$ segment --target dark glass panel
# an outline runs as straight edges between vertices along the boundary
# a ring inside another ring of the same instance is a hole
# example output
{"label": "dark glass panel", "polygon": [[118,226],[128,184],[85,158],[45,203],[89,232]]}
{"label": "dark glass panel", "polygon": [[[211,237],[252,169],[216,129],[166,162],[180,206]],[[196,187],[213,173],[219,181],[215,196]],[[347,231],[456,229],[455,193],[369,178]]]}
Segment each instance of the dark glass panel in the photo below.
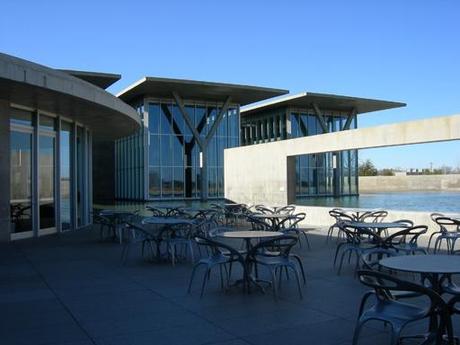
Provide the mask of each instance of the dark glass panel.
{"label": "dark glass panel", "polygon": [[[184,130],[184,119],[182,114],[178,106],[177,105],[173,105],[173,120],[174,118],[173,125],[173,133],[177,135],[183,135],[185,134]],[[193,107],[186,107],[186,109],[190,117],[193,119]]]}
{"label": "dark glass panel", "polygon": [[160,105],[157,103],[152,103],[150,104],[149,105],[149,129],[150,133],[156,134],[159,133],[160,127]]}
{"label": "dark glass panel", "polygon": [[204,137],[206,132],[206,125],[207,121],[206,114],[206,107],[202,106],[196,106],[195,109],[195,126],[200,136]]}
{"label": "dark glass panel", "polygon": [[299,135],[299,115],[296,113],[291,113],[290,119],[291,121],[291,136],[294,137],[298,137]]}
{"label": "dark glass panel", "polygon": [[317,121],[317,120],[315,115],[308,115],[308,123],[309,135],[314,135],[318,134]]}
{"label": "dark glass panel", "polygon": [[[186,105],[185,107],[186,111],[189,116],[193,126],[196,128],[197,127],[195,119],[195,106],[193,105]],[[191,136],[192,134],[192,132],[190,128],[187,124],[187,123],[184,118],[183,121],[183,129],[182,133],[186,136]]]}
{"label": "dark glass panel", "polygon": [[33,115],[31,112],[24,110],[13,108],[11,108],[10,117],[10,123],[13,124],[18,124],[23,125],[32,126],[32,121]]}
{"label": "dark glass panel", "polygon": [[157,198],[161,197],[160,196],[161,190],[161,185],[160,168],[158,167],[150,167],[149,170],[149,193],[150,197]]}
{"label": "dark glass panel", "polygon": [[10,131],[10,179],[11,197],[10,201],[11,231],[13,233],[32,231],[32,209],[31,205],[32,181],[32,134]]}
{"label": "dark glass panel", "polygon": [[54,130],[55,128],[55,118],[43,115],[40,115],[39,122],[40,120],[40,129],[49,130]]}
{"label": "dark glass panel", "polygon": [[152,166],[160,166],[160,135],[150,135],[149,159],[149,165]]}
{"label": "dark glass panel", "polygon": [[208,168],[208,179],[209,183],[208,192],[210,197],[216,197],[217,195],[217,179],[216,168],[212,167],[213,168]]}
{"label": "dark glass panel", "polygon": [[185,169],[176,167],[176,168],[172,169],[174,170],[174,196],[177,197],[184,197],[184,170]]}
{"label": "dark glass panel", "polygon": [[181,136],[172,136],[173,146],[173,156],[174,154],[173,166],[177,166],[181,167],[184,166],[184,151],[183,153],[184,138]]}
{"label": "dark glass panel", "polygon": [[43,229],[55,227],[55,209],[54,196],[55,182],[54,180],[55,166],[54,162],[55,158],[55,139],[52,137],[44,136],[40,136],[39,141],[39,185],[40,213],[40,229]]}
{"label": "dark glass panel", "polygon": [[161,144],[161,165],[164,166],[171,166],[172,164],[172,147],[171,140],[172,136],[168,135],[162,135],[160,136]]}
{"label": "dark glass panel", "polygon": [[170,167],[162,167],[161,170],[161,175],[162,195],[164,197],[171,197],[173,192],[173,182],[172,184],[173,178],[173,169]]}
{"label": "dark glass panel", "polygon": [[172,134],[171,126],[172,120],[172,114],[171,110],[172,106],[169,104],[161,103],[160,112],[161,116],[160,117],[160,122],[161,126],[160,127],[161,129],[160,133],[163,134]]}

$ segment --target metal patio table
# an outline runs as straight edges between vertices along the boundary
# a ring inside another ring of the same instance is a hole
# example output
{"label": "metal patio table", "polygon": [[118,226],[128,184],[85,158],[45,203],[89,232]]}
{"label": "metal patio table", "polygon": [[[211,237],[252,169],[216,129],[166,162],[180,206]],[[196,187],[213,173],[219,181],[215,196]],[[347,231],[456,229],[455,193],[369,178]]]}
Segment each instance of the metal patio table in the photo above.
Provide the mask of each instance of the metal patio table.
{"label": "metal patio table", "polygon": [[356,221],[360,221],[361,218],[366,215],[373,212],[379,211],[379,209],[372,209],[352,208],[343,208],[343,212],[346,213],[351,214],[351,215]]}
{"label": "metal patio table", "polygon": [[[379,263],[382,266],[392,270],[407,272],[418,273],[421,275],[423,282],[426,278],[429,282],[432,290],[441,295],[445,292],[442,285],[443,281],[450,275],[460,273],[460,256],[444,255],[403,255],[405,256],[400,256],[385,258],[380,260]],[[433,325],[429,327],[437,327],[437,325]],[[447,335],[443,337],[446,339]]]}
{"label": "metal patio table", "polygon": [[370,222],[347,222],[346,224],[351,227],[356,229],[359,231],[360,228],[374,229],[377,233],[380,237],[381,236],[381,232],[387,230],[387,229],[396,228],[402,229],[410,227],[407,224],[395,222],[374,222],[376,223]]}
{"label": "metal patio table", "polygon": [[277,237],[284,235],[282,232],[268,231],[229,231],[227,232],[218,233],[218,237],[234,239],[241,239],[245,241],[246,252],[245,261],[246,264],[244,270],[243,279],[237,280],[235,285],[243,284],[244,287],[248,287],[248,291],[251,284],[255,285],[263,291],[264,289],[259,282],[270,283],[270,281],[260,280],[255,277],[249,272],[246,271],[247,264],[248,260],[248,254],[252,247],[251,241],[255,239],[265,239]]}

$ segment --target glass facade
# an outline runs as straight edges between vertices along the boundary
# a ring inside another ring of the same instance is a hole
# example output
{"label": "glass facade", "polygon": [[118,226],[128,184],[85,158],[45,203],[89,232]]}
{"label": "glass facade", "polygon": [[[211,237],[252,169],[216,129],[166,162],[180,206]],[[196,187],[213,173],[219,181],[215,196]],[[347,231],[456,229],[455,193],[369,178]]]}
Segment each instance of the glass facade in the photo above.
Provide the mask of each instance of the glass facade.
{"label": "glass facade", "polygon": [[[323,111],[324,126],[312,109],[297,109],[285,107],[280,108],[262,111],[245,116],[241,118],[241,139],[242,145],[249,145],[293,138],[303,137],[344,130],[349,115],[334,111]],[[331,153],[325,153],[296,156],[296,194],[297,198],[316,196],[356,195],[358,191],[358,154],[356,150]],[[355,114],[348,128],[357,128],[357,118]]]}
{"label": "glass facade", "polygon": [[[202,192],[201,179],[203,161],[201,148],[180,109],[172,100],[145,100],[146,106],[141,105],[137,107],[145,126],[134,136],[117,141],[116,146],[117,168],[117,197],[125,199],[151,199],[155,200],[168,199],[200,198]],[[222,104],[187,101],[184,106],[191,123],[202,143],[207,142],[206,151],[206,165],[203,169],[207,169],[208,183],[208,197],[213,198],[224,198],[223,153],[225,148],[235,147],[239,145],[239,107],[234,105],[229,107],[223,114],[214,133],[210,133],[213,125],[221,112]],[[128,179],[127,175],[143,177],[142,169],[145,161],[146,171],[146,189],[140,188],[142,181]],[[128,155],[137,156],[136,151],[140,151],[139,160]],[[145,159],[141,159],[145,152]],[[146,149],[141,148],[144,144]]]}
{"label": "glass facade", "polygon": [[[11,192],[10,196],[11,240],[42,235],[81,227],[90,223],[91,193],[89,189],[90,141],[91,135],[86,128],[63,117],[55,115],[43,114],[38,110],[25,110],[21,108],[11,107],[10,112],[10,150],[11,172],[10,182]],[[80,146],[85,148],[79,154],[78,160],[74,148]],[[78,210],[73,205],[79,205]]]}

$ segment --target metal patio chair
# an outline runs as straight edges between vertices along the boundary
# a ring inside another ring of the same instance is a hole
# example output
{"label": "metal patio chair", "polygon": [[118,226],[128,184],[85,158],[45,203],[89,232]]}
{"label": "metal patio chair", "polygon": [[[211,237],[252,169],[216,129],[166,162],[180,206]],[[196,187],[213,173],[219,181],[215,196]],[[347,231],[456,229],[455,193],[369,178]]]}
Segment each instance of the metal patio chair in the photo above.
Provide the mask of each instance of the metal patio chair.
{"label": "metal patio chair", "polygon": [[460,221],[453,219],[449,217],[435,217],[435,222],[439,225],[440,229],[440,233],[437,237],[434,246],[434,251],[435,255],[441,248],[443,240],[446,244],[448,254],[453,254],[455,251],[455,245],[457,240],[460,239]]}
{"label": "metal patio chair", "polygon": [[337,235],[337,239],[339,239],[341,234],[339,224],[345,222],[349,221],[350,222],[354,221],[354,218],[350,215],[342,211],[342,209],[333,209],[329,211],[329,215],[335,220],[334,224],[333,224],[329,227],[328,232],[326,238],[326,242],[328,242],[330,238],[332,238],[334,230],[335,229],[337,229],[338,233]]}
{"label": "metal patio chair", "polygon": [[412,227],[401,230],[391,235],[384,240],[383,245],[387,248],[394,250],[398,253],[411,254],[413,255],[417,253],[427,254],[427,251],[425,249],[418,246],[418,238],[427,232],[428,227],[424,225],[420,225],[418,226]]}
{"label": "metal patio chair", "polygon": [[[448,306],[440,296],[432,290],[421,285],[406,281],[401,280],[393,276],[376,271],[360,270],[358,273],[359,280],[364,285],[374,289],[376,298],[375,303],[370,307],[362,312],[359,316],[355,327],[352,345],[358,344],[359,336],[362,328],[367,322],[372,320],[385,322],[383,323],[391,325],[391,339],[390,344],[395,345],[400,344],[402,330],[410,323],[429,318],[430,324],[427,334],[404,337],[405,338],[419,338],[424,339],[423,345],[435,341],[441,343],[444,332],[447,331],[449,344],[454,344],[453,339],[453,334],[452,323]],[[427,304],[421,307],[419,303],[415,304],[399,301],[394,298],[392,292],[403,291],[416,293],[428,300]]]}
{"label": "metal patio chair", "polygon": [[[431,220],[439,227],[439,226],[436,222],[436,218],[443,217],[445,217],[445,215],[441,213],[431,213],[430,216]],[[439,229],[440,230],[431,233],[428,244],[427,249],[427,250],[431,250],[430,249],[431,242],[434,236],[437,236],[443,232]]]}
{"label": "metal patio chair", "polygon": [[200,298],[203,297],[204,292],[207,281],[210,279],[210,275],[213,268],[219,267],[220,278],[221,284],[221,288],[224,289],[224,271],[225,269],[226,282],[228,287],[231,277],[231,270],[227,269],[226,265],[236,262],[240,263],[243,269],[243,274],[246,274],[245,266],[245,261],[242,255],[236,250],[226,244],[217,241],[213,239],[197,236],[194,240],[198,246],[205,247],[207,252],[209,252],[209,256],[205,258],[202,258],[194,265],[188,287],[188,293],[190,293],[195,275],[197,270],[200,266],[204,266],[206,268],[201,287]]}

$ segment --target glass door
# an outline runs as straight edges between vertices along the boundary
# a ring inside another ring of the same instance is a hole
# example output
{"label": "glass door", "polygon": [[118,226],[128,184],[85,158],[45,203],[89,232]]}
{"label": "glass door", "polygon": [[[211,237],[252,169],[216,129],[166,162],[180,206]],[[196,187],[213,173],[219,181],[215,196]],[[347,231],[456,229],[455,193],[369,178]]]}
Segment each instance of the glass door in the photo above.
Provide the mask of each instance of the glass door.
{"label": "glass door", "polygon": [[10,184],[11,192],[10,205],[11,227],[11,239],[17,239],[31,237],[33,236],[33,227],[32,186],[33,138],[32,131],[22,130],[14,130],[12,129],[10,133],[10,175]]}
{"label": "glass door", "polygon": [[39,190],[39,235],[54,233],[57,231],[56,222],[55,191],[55,154],[56,150],[55,143],[55,134],[45,134],[41,133],[39,137],[38,160]]}

